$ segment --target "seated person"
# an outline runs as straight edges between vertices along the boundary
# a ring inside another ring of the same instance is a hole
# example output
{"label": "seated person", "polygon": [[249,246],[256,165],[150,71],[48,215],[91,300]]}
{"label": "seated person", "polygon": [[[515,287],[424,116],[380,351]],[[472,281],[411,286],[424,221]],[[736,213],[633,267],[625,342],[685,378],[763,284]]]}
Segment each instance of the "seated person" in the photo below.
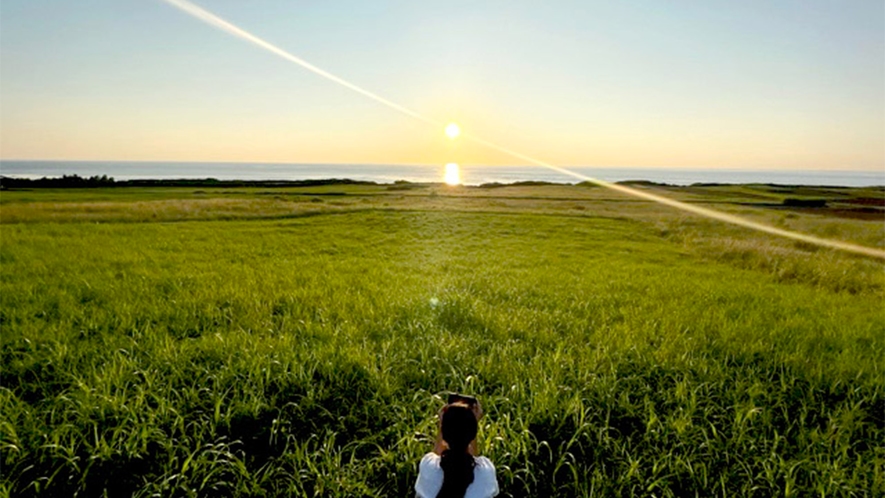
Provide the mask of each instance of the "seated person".
{"label": "seated person", "polygon": [[476,438],[479,419],[482,415],[481,407],[475,398],[455,395],[442,410],[440,416],[440,436],[434,451],[425,455],[419,464],[419,474],[415,487],[418,498],[490,498],[496,496],[499,491],[494,466],[488,458],[476,455]]}

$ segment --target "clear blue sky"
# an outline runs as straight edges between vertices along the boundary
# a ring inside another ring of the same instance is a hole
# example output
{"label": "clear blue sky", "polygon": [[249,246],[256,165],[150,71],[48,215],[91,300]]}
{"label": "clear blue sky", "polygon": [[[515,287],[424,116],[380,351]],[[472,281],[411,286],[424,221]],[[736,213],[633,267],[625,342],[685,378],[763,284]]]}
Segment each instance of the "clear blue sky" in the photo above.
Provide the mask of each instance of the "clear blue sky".
{"label": "clear blue sky", "polygon": [[[197,4],[290,52],[381,95],[439,119],[457,121],[466,130],[562,165],[672,167],[885,169],[885,1],[620,2],[596,1],[477,1],[425,2],[202,0]],[[79,159],[411,163],[445,163],[454,158],[462,163],[515,164],[519,161],[462,144],[455,151],[439,130],[409,119],[266,52],[197,21],[160,0],[3,0],[0,4],[0,157],[7,159]]]}

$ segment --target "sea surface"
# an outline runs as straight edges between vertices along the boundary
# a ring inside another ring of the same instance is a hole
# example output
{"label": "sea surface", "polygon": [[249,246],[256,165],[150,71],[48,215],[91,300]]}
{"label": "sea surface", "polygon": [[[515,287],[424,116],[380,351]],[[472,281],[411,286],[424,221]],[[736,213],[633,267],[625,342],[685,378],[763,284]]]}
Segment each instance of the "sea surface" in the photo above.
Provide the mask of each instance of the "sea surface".
{"label": "sea surface", "polygon": [[[305,164],[259,163],[58,161],[57,161],[0,161],[0,176],[35,178],[69,175],[89,176],[106,175],[117,180],[140,179],[194,179],[213,178],[221,180],[290,180],[343,178],[388,183],[400,180],[415,182],[443,182],[444,166],[360,164]],[[693,169],[569,167],[571,171],[607,181],[644,180],[675,185],[689,185],[695,183],[763,183],[793,185],[859,186],[885,186],[885,169],[877,171],[832,171]],[[540,167],[528,166],[468,166],[461,166],[461,184],[470,185],[497,182],[541,181],[561,183],[577,183],[579,179]]]}

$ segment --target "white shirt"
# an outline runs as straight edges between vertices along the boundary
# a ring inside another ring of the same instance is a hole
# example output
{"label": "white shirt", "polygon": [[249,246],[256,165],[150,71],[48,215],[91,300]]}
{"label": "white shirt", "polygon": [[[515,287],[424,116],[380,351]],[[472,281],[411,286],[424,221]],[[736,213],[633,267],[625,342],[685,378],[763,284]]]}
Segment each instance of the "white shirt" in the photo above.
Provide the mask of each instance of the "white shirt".
{"label": "white shirt", "polygon": [[[418,498],[435,498],[442,487],[444,476],[444,472],[440,465],[441,456],[429,452],[422,459],[419,465],[419,473],[415,488]],[[499,492],[494,465],[488,458],[480,456],[475,458],[474,479],[465,492],[465,498],[490,498],[496,496]]]}

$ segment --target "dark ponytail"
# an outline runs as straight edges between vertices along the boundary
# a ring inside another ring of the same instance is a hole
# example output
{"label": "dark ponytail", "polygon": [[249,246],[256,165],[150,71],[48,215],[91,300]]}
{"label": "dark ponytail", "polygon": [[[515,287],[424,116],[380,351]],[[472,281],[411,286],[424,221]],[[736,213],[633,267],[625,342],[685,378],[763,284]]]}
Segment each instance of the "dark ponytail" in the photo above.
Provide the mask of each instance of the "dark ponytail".
{"label": "dark ponytail", "polygon": [[469,485],[473,482],[475,461],[473,456],[468,452],[468,445],[476,438],[477,430],[477,421],[473,412],[467,405],[460,403],[447,405],[443,411],[441,419],[442,437],[448,448],[442,452],[440,465],[444,473],[444,478],[442,487],[437,495],[437,498],[463,498]]}

